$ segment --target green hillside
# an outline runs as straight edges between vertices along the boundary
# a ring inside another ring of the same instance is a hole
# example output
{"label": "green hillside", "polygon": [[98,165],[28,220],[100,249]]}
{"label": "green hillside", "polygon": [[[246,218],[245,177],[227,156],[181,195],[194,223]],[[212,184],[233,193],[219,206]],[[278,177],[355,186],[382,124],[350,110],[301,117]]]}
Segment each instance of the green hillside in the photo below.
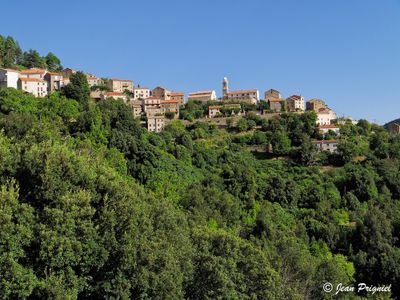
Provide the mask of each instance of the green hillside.
{"label": "green hillside", "polygon": [[104,100],[93,104],[89,99],[89,91],[84,81],[72,80],[76,84],[66,89],[63,95],[55,93],[42,100],[14,89],[0,89],[0,298],[5,299],[103,299],[332,299],[333,295],[322,291],[324,282],[347,285],[357,282],[392,285],[392,295],[400,295],[400,136],[392,137],[381,127],[361,120],[357,126],[350,123],[342,126],[338,152],[334,154],[317,153],[311,139],[322,138],[315,127],[315,114],[284,114],[268,120],[261,120],[252,114],[226,129],[219,129],[213,124],[193,122],[186,127],[178,120],[168,124],[162,133],[156,134],[143,129],[122,101]]}

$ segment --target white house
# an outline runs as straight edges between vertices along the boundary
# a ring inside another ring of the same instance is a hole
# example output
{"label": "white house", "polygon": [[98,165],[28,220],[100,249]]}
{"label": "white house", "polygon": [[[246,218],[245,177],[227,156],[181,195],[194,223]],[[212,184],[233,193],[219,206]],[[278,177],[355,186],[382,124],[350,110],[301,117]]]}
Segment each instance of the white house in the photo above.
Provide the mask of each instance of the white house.
{"label": "white house", "polygon": [[137,86],[138,87],[134,87],[133,92],[133,98],[136,99],[142,99],[149,98],[151,96],[151,92],[149,88],[145,87],[141,87]]}
{"label": "white house", "polygon": [[1,68],[0,71],[0,87],[11,87],[17,89],[18,87],[18,85],[19,71],[10,69]]}
{"label": "white house", "polygon": [[48,92],[48,86],[46,81],[42,79],[36,78],[19,78],[18,83],[18,88],[37,97],[43,97],[47,96]]}
{"label": "white house", "polygon": [[322,125],[329,125],[333,124],[332,120],[333,121],[337,119],[337,117],[336,113],[332,110],[328,108],[320,108],[317,113],[317,123],[319,126]]}

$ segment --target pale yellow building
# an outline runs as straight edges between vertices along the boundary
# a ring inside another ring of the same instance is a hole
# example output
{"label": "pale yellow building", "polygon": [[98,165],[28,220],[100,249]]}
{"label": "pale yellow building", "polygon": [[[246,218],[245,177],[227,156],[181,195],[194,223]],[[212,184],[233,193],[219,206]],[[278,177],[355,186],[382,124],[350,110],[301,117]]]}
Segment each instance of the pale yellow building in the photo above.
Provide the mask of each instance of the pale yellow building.
{"label": "pale yellow building", "polygon": [[162,113],[161,108],[161,99],[153,96],[142,100],[143,111],[147,114],[147,110],[150,109],[155,108],[159,108],[160,110],[159,114],[160,113]]}
{"label": "pale yellow building", "polygon": [[161,132],[165,125],[165,117],[161,115],[156,115],[152,116],[148,116],[147,119],[147,127],[148,131],[154,132],[159,133],[157,132]]}
{"label": "pale yellow building", "polygon": [[[180,106],[184,105],[184,93],[182,92],[171,92],[170,95],[170,100],[174,100],[178,101],[178,102]],[[167,98],[166,100],[168,100]]]}
{"label": "pale yellow building", "polygon": [[124,80],[118,79],[112,78],[114,79],[109,79],[108,84],[107,84],[109,88],[112,92],[118,92],[122,93],[126,91],[127,90],[132,93],[133,93],[133,81],[131,80]]}
{"label": "pale yellow building", "polygon": [[87,81],[90,87],[97,86],[101,85],[102,84],[102,80],[99,78],[91,74],[86,74]]}
{"label": "pale yellow building", "polygon": [[179,110],[180,104],[179,106],[179,101],[175,100],[161,100],[160,103],[162,109],[164,113],[168,112],[172,112],[175,114],[175,118],[178,118],[179,116]]}

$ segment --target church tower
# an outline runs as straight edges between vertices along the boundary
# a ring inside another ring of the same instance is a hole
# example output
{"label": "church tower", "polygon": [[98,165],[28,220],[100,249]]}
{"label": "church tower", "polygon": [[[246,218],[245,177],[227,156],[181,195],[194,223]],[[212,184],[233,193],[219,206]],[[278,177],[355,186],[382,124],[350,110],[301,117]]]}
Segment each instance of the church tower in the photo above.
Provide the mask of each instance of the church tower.
{"label": "church tower", "polygon": [[229,91],[228,82],[228,81],[227,77],[224,77],[222,85],[222,98],[226,98]]}

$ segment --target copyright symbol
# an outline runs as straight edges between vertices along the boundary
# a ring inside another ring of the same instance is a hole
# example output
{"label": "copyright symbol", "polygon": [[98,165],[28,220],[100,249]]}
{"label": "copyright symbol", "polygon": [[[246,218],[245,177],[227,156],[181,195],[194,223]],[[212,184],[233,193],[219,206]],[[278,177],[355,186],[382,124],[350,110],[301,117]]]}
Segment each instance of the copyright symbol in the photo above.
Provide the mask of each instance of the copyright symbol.
{"label": "copyright symbol", "polygon": [[333,288],[333,285],[331,283],[327,282],[323,285],[323,288],[324,292],[328,293],[332,292]]}

